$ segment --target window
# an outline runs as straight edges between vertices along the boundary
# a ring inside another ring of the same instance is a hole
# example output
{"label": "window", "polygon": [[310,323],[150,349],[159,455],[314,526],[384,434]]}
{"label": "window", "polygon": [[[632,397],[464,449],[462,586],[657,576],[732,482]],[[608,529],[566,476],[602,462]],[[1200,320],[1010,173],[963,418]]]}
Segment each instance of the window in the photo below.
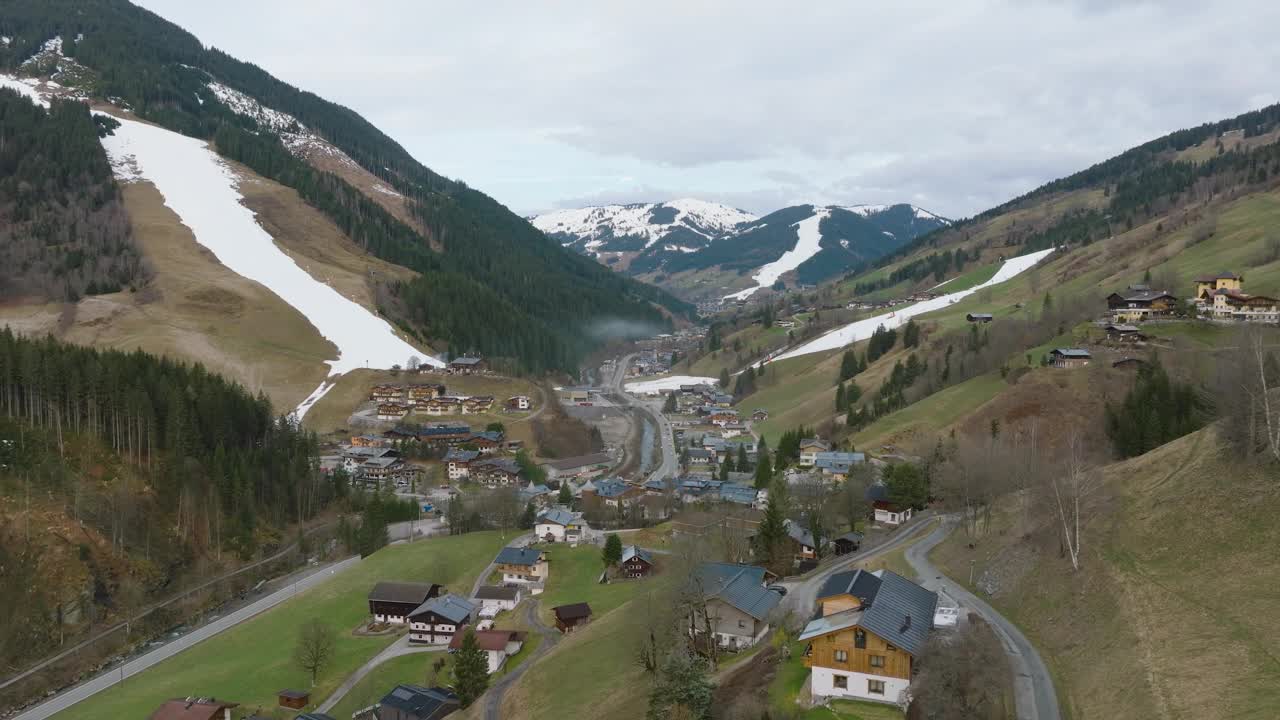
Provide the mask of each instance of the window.
{"label": "window", "polygon": [[870,662],[870,666],[874,668],[884,668],[885,657],[880,655],[870,655],[869,658]]}
{"label": "window", "polygon": [[885,695],[885,685],[884,681],[876,680],[868,680],[868,693],[870,694]]}
{"label": "window", "polygon": [[855,647],[861,649],[866,649],[866,632],[860,629],[855,629]]}
{"label": "window", "polygon": [[741,629],[745,629],[746,625],[744,620],[740,619],[738,621],[738,627]]}
{"label": "window", "polygon": [[836,674],[833,677],[833,687],[839,689],[848,689],[848,676],[844,675]]}
{"label": "window", "polygon": [[835,650],[834,654],[834,658],[836,662],[844,663],[848,663],[848,656],[847,651],[843,650]]}
{"label": "window", "polygon": [[897,650],[897,648],[891,644],[886,643],[886,647],[887,651],[892,652]]}

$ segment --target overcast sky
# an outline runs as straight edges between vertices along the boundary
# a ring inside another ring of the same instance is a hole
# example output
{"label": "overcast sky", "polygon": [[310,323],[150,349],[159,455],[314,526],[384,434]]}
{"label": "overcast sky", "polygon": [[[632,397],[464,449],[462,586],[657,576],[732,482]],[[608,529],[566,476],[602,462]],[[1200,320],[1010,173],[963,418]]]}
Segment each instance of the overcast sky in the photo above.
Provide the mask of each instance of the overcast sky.
{"label": "overcast sky", "polygon": [[135,0],[241,59],[257,63],[281,79],[359,111],[432,169],[481,189],[523,214],[600,202],[651,201],[689,196],[722,201],[759,214],[792,204],[911,202],[949,217],[964,217],[1171,130],[1223,118],[1278,101],[1280,2],[1049,0],[862,3],[648,2],[422,2],[418,0]]}

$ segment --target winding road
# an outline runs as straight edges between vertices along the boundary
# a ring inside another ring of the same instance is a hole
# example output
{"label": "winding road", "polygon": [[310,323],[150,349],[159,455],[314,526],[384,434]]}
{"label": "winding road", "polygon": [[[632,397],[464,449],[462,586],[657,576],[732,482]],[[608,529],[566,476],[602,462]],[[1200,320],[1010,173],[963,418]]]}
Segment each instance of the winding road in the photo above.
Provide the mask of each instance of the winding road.
{"label": "winding road", "polygon": [[561,638],[559,631],[544,624],[538,615],[538,600],[532,600],[525,603],[525,617],[527,624],[542,636],[543,640],[530,656],[524,659],[518,667],[501,677],[489,687],[482,699],[484,703],[484,720],[501,720],[501,707],[505,693],[538,659],[552,648]]}
{"label": "winding road", "polygon": [[1014,674],[1015,707],[1017,720],[1060,720],[1061,715],[1052,678],[1037,650],[1015,625],[978,597],[943,574],[928,561],[928,553],[954,530],[956,521],[954,517],[948,517],[925,538],[907,549],[905,559],[917,574],[922,585],[931,590],[944,593],[958,601],[960,605],[982,616],[992,628],[1004,648]]}
{"label": "winding road", "polygon": [[659,409],[655,411],[645,400],[636,398],[625,391],[624,386],[627,368],[634,355],[627,355],[616,361],[614,374],[608,383],[614,394],[628,406],[634,408],[649,418],[655,426],[662,453],[662,460],[658,467],[647,476],[644,480],[672,478],[678,476],[678,455],[675,448],[672,429],[667,418]]}

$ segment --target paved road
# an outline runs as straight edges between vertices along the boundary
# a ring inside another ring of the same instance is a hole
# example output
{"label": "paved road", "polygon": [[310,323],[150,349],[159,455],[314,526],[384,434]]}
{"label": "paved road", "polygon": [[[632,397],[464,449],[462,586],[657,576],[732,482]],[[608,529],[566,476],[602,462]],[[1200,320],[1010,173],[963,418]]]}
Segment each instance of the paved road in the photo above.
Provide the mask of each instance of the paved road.
{"label": "paved road", "polygon": [[221,618],[213,621],[165,645],[114,668],[104,671],[86,682],[71,688],[40,704],[15,716],[12,720],[43,720],[125,680],[173,656],[194,645],[218,634],[275,606],[357,564],[361,558],[354,557],[320,569],[316,572]]}
{"label": "paved road", "polygon": [[662,460],[658,467],[645,478],[646,480],[672,478],[678,476],[678,454],[675,449],[672,429],[666,417],[661,411],[661,405],[653,406],[648,401],[634,397],[624,390],[627,368],[633,355],[628,355],[618,360],[613,377],[609,379],[608,385],[613,388],[616,394],[625,403],[649,418],[655,426],[662,453]]}
{"label": "paved road", "polygon": [[[481,587],[487,584],[487,580],[491,574],[496,568],[496,562],[491,562],[480,574],[475,581],[468,598],[474,598]],[[533,533],[527,533],[522,535],[517,536],[507,543],[507,546],[518,547],[524,546],[530,544],[534,538]]]}
{"label": "paved road", "polygon": [[817,593],[824,582],[833,574],[847,570],[854,564],[894,550],[919,538],[925,529],[932,524],[934,518],[920,514],[900,528],[885,543],[842,556],[830,564],[821,567],[810,575],[795,580],[785,580],[779,583],[789,590],[782,603],[784,608],[799,617],[809,618],[815,609]]}
{"label": "paved road", "polygon": [[1060,720],[1061,716],[1052,679],[1040,655],[1019,629],[985,602],[954,581],[948,578],[929,562],[927,553],[951,533],[955,526],[954,517],[948,519],[920,542],[908,549],[905,555],[906,560],[918,574],[923,585],[932,590],[942,592],[954,598],[964,607],[982,616],[989,624],[1000,640],[1009,658],[1014,675],[1016,717],[1020,720]]}
{"label": "paved road", "polygon": [[[561,632],[542,623],[537,611],[538,603],[536,599],[525,603],[526,620],[529,626],[544,637],[537,649],[514,670],[500,678],[492,684],[481,699],[484,703],[484,720],[501,720],[501,704],[506,691],[533,665],[561,639]],[[576,681],[589,682],[587,678],[580,678]],[[575,680],[566,678],[566,681],[572,682]]]}
{"label": "paved road", "polygon": [[448,649],[448,645],[410,645],[408,635],[405,635],[376,655],[348,677],[314,712],[327,713],[351,691],[357,683],[377,667],[393,658],[411,654],[441,652]]}

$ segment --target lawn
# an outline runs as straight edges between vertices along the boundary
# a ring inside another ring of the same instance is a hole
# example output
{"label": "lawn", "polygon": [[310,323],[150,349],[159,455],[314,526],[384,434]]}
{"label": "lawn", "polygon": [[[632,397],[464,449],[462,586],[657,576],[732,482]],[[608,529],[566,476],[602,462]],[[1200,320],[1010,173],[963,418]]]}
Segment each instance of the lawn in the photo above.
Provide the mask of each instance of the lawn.
{"label": "lawn", "polygon": [[905,715],[896,707],[884,704],[849,700],[832,701],[829,706],[821,706],[812,708],[799,715],[800,720],[902,720]]}
{"label": "lawn", "polygon": [[938,392],[876,421],[854,435],[854,446],[860,448],[873,447],[905,431],[916,429],[931,431],[941,430],[958,421],[997,395],[1009,385],[998,374],[993,373],[976,377]]}
{"label": "lawn", "polygon": [[345,677],[393,641],[394,637],[356,637],[351,633],[367,616],[366,593],[378,580],[431,581],[468,593],[471,582],[504,544],[498,533],[488,532],[441,538],[384,548],[331,580],[202,643],[102,693],[57,715],[59,719],[78,718],[142,718],[166,698],[199,695],[227,698],[248,707],[274,707],[277,690],[288,687],[309,687],[309,678],[291,659],[300,626],[313,618],[323,620],[338,635],[333,659],[320,675],[311,695],[317,703],[327,697]]}
{"label": "lawn", "polygon": [[953,293],[969,289],[988,281],[995,275],[1002,263],[995,263],[977,268],[954,278],[933,289],[932,292],[943,294]]}
{"label": "lawn", "polygon": [[769,689],[770,705],[780,717],[789,717],[796,708],[796,701],[811,672],[803,665],[803,654],[807,643],[795,640],[791,645],[791,658],[779,664]]}
{"label": "lawn", "polygon": [[[412,684],[428,686],[447,685],[452,682],[451,677],[453,655],[446,652],[432,652],[399,656],[391,659],[376,668],[358,682],[352,690],[328,713],[335,718],[349,718],[355,712],[376,703],[391,689],[399,684]],[[437,675],[433,664],[440,660],[446,663]]]}
{"label": "lawn", "polygon": [[601,558],[602,548],[594,545],[580,545],[574,549],[562,544],[549,546],[550,574],[545,592],[539,596],[539,610],[545,622],[552,625],[553,617],[551,608],[566,604],[585,602],[591,606],[593,617],[597,618],[625,603],[636,595],[642,587],[656,582],[658,578],[639,580],[620,580],[601,585],[598,580],[603,569]]}

